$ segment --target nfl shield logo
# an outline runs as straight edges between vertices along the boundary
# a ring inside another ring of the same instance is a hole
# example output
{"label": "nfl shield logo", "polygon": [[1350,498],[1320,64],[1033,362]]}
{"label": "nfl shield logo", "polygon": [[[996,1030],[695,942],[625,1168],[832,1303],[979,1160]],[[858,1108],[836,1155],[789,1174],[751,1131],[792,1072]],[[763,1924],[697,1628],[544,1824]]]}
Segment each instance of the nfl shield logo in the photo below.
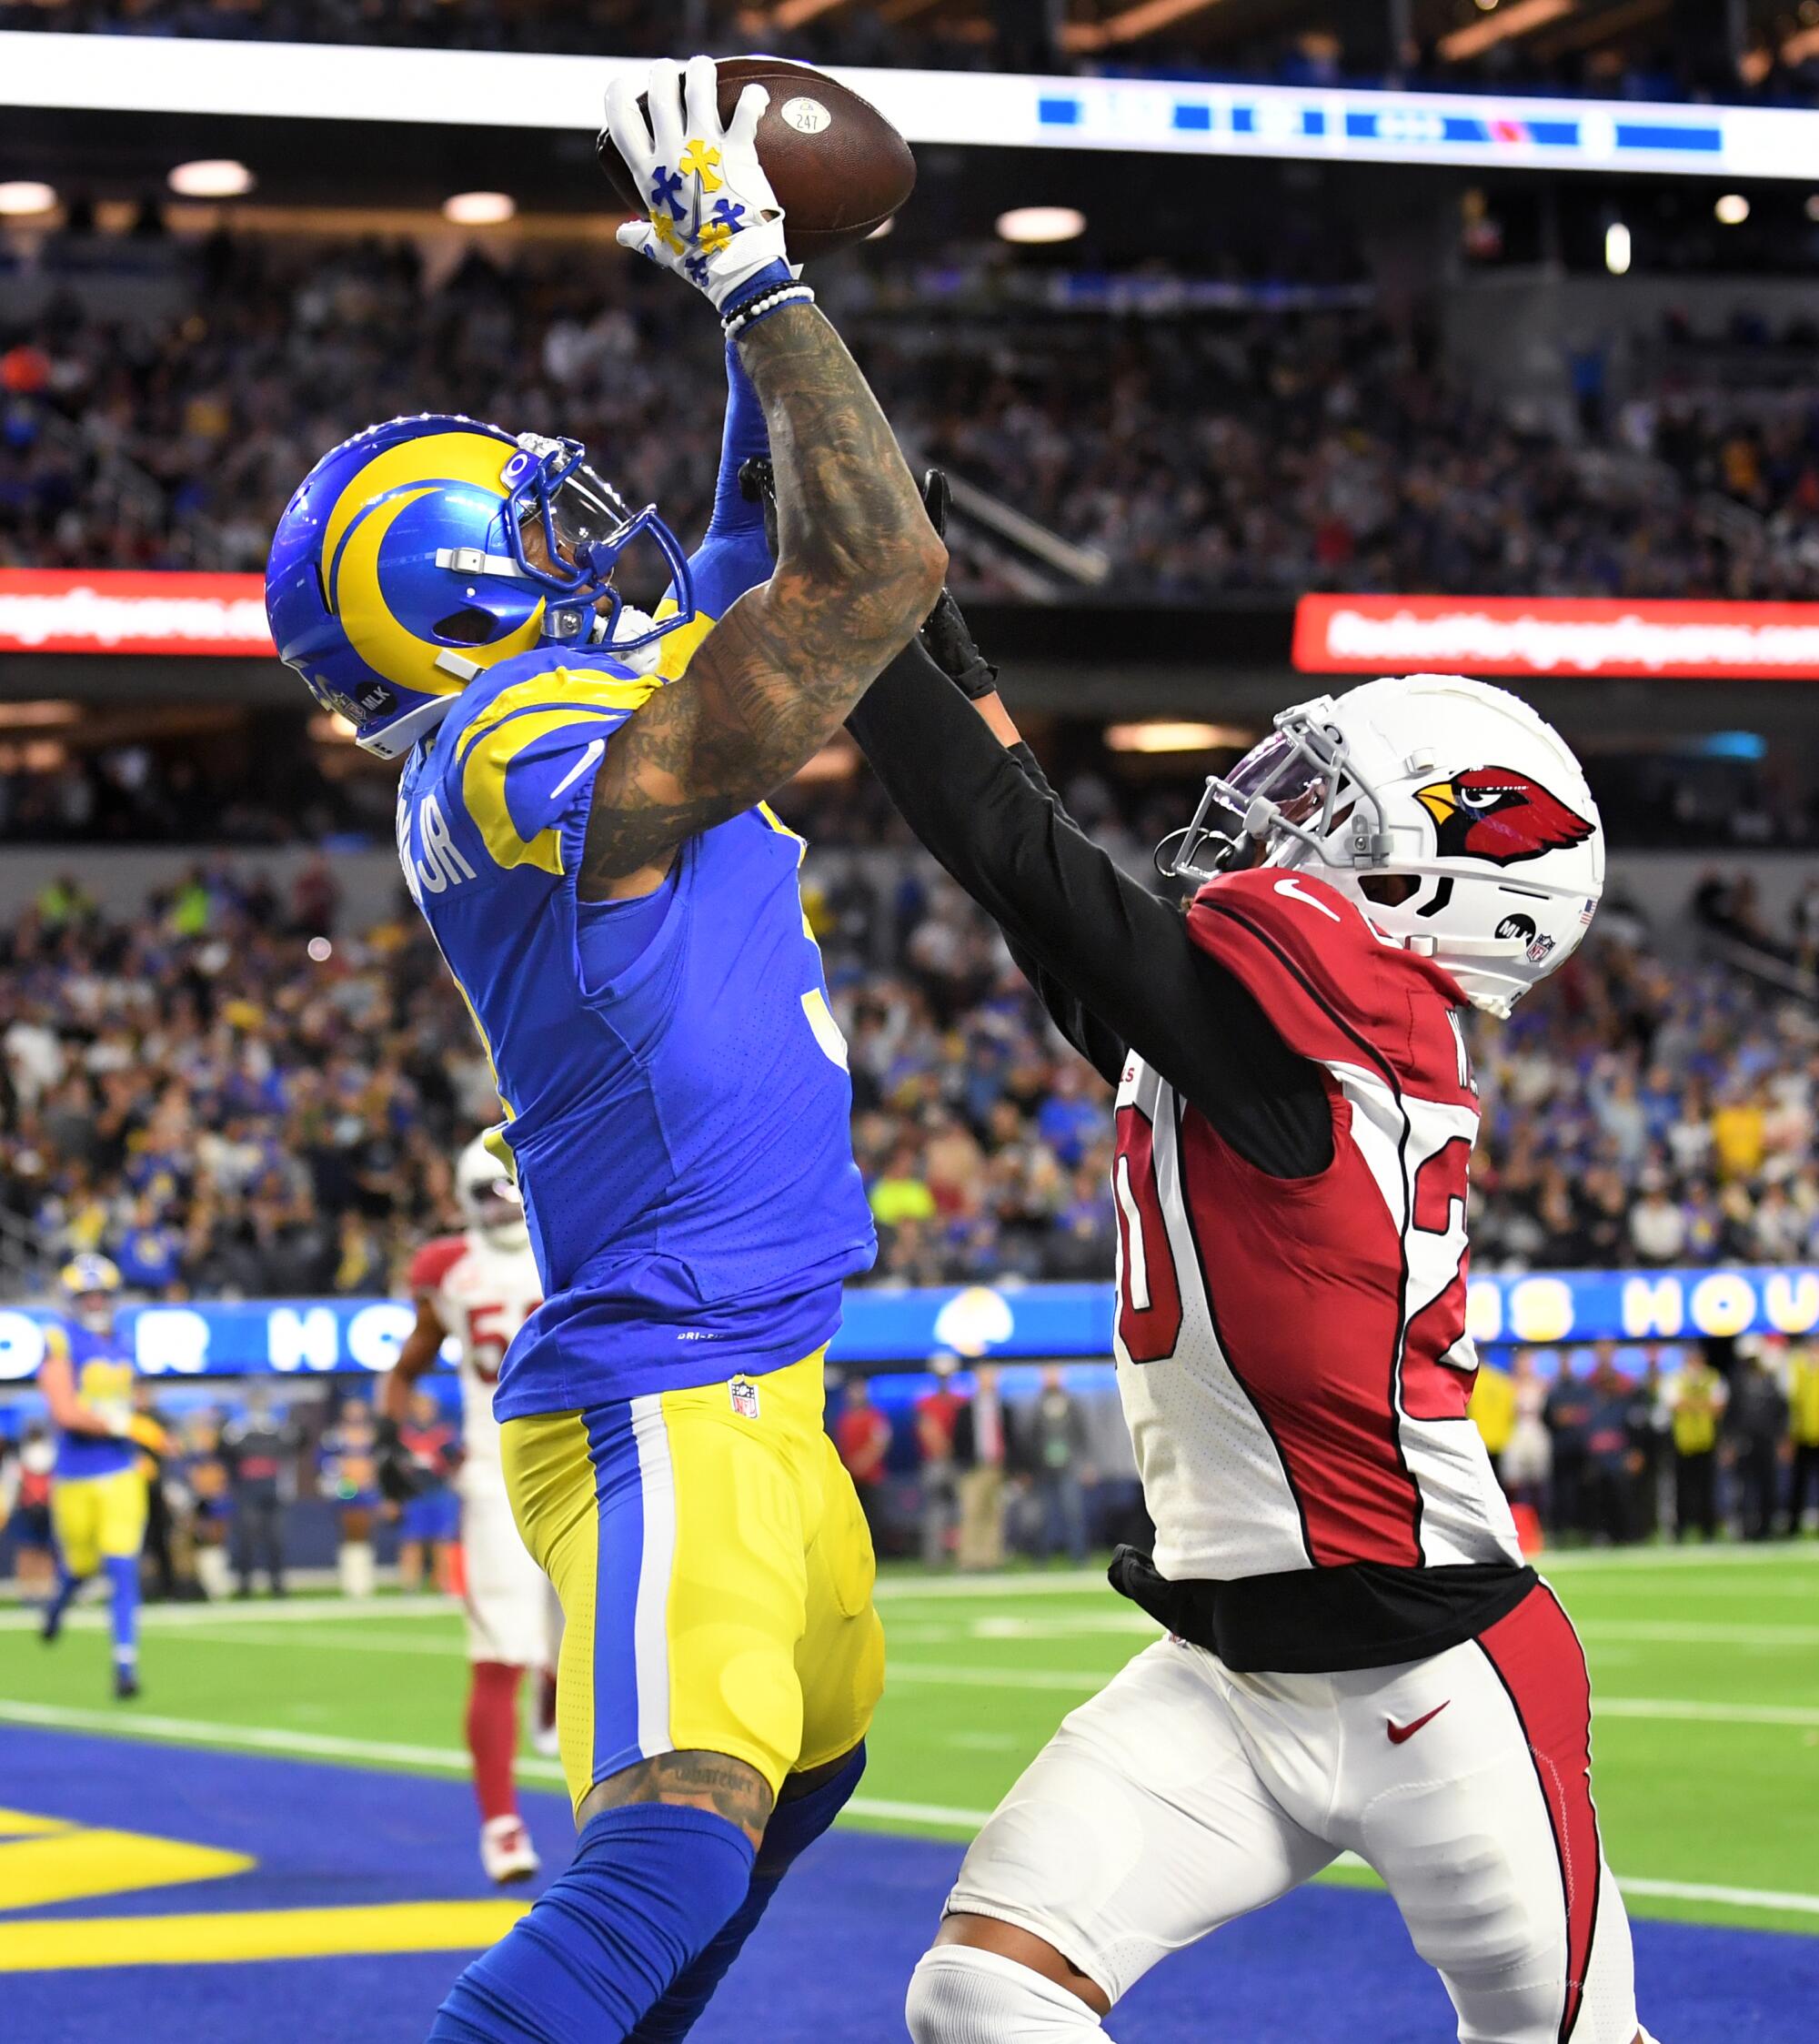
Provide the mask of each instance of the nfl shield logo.
{"label": "nfl shield logo", "polygon": [[729,1381],[729,1387],[731,1405],[735,1413],[747,1419],[757,1420],[759,1413],[759,1395],[758,1386],[741,1374]]}

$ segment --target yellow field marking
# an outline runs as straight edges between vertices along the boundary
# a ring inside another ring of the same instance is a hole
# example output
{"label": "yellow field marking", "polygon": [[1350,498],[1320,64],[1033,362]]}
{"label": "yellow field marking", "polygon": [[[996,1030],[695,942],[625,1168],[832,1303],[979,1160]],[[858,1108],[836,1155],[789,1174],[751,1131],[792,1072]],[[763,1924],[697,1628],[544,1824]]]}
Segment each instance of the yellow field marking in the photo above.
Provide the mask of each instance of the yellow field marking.
{"label": "yellow field marking", "polygon": [[[79,1827],[20,1812],[0,1812],[0,1910],[25,1909],[189,1882],[217,1879],[249,1870],[257,1863],[246,1855],[147,1835]],[[6,1934],[25,1933],[25,1926],[15,1926]]]}
{"label": "yellow field marking", "polygon": [[0,1840],[28,1836],[40,1836],[69,1830],[75,1828],[70,1820],[50,1817],[16,1810],[0,1809]]}
{"label": "yellow field marking", "polygon": [[494,1944],[524,1914],[529,1904],[493,1900],[453,1900],[323,1908],[24,1922],[0,1924],[0,1973],[177,1964],[239,1963],[256,1960],[480,1949]]}

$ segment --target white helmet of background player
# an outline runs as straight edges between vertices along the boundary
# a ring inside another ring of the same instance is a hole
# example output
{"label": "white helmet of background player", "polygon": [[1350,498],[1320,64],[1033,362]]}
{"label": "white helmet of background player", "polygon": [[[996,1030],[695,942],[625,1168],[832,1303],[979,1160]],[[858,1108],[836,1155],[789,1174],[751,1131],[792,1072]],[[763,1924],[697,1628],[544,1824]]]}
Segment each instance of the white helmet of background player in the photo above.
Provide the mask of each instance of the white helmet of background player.
{"label": "white helmet of background player", "polygon": [[1162,871],[1201,884],[1220,871],[1261,864],[1307,870],[1353,899],[1382,932],[1443,965],[1474,1005],[1502,1018],[1526,989],[1557,968],[1581,942],[1604,886],[1604,838],[1598,812],[1576,758],[1561,736],[1523,701],[1505,690],[1462,677],[1425,676],[1372,680],[1338,696],[1315,698],[1277,716],[1274,731],[1224,777],[1211,777],[1192,822],[1157,850]]}
{"label": "white helmet of background player", "polygon": [[523,1204],[514,1176],[487,1146],[486,1136],[476,1137],[461,1153],[456,1163],[456,1194],[466,1221],[496,1248],[521,1247],[528,1239]]}

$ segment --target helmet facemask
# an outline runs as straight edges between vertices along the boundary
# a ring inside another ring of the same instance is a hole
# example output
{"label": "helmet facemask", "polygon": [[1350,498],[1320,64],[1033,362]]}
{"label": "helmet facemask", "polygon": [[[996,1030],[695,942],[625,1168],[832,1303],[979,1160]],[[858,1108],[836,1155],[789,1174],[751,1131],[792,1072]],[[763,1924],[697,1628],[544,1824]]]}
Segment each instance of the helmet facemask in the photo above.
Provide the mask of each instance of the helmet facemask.
{"label": "helmet facemask", "polygon": [[[1451,676],[1370,683],[1341,699],[1319,698],[1278,715],[1274,731],[1224,776],[1210,776],[1191,824],[1157,847],[1158,869],[1197,888],[1222,874],[1263,866],[1310,871],[1354,901],[1385,940],[1440,962],[1472,1003],[1502,1018],[1528,987],[1556,968],[1579,944],[1603,885],[1603,847],[1594,808],[1569,748],[1525,703],[1503,691]],[[1529,833],[1462,845],[1448,842],[1457,814],[1494,815],[1501,799],[1527,792]],[[1551,793],[1549,780],[1570,790],[1570,804]]]}
{"label": "helmet facemask", "polygon": [[1322,863],[1333,863],[1333,836],[1343,829],[1352,865],[1380,868],[1391,856],[1392,840],[1384,821],[1384,805],[1351,759],[1349,741],[1341,729],[1317,714],[1331,702],[1323,700],[1280,713],[1272,734],[1245,755],[1227,777],[1210,775],[1190,825],[1162,840],[1154,855],[1161,874],[1202,886],[1221,873],[1263,863],[1289,864],[1284,840],[1299,845]]}
{"label": "helmet facemask", "polygon": [[[545,637],[579,645],[609,645],[616,655],[638,650],[694,619],[695,606],[689,563],[681,547],[651,504],[636,512],[588,463],[581,442],[524,434],[500,478],[509,494],[504,524],[514,573],[546,591]],[[675,614],[657,623],[628,606],[613,581],[621,556],[640,539],[654,544],[665,565],[677,603]]]}

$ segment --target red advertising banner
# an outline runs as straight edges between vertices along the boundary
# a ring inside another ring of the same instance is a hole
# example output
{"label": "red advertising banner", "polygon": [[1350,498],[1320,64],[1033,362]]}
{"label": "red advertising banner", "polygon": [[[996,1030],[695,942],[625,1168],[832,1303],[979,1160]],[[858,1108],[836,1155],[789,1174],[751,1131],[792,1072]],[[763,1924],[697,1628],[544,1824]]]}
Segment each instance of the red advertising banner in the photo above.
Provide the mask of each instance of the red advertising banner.
{"label": "red advertising banner", "polygon": [[262,577],[256,574],[0,569],[0,651],[268,656],[275,650],[266,622]]}
{"label": "red advertising banner", "polygon": [[1292,653],[1295,668],[1313,673],[1463,673],[1475,676],[1648,677],[1819,680],[1819,604],[1315,594],[1303,597],[1297,607]]}

